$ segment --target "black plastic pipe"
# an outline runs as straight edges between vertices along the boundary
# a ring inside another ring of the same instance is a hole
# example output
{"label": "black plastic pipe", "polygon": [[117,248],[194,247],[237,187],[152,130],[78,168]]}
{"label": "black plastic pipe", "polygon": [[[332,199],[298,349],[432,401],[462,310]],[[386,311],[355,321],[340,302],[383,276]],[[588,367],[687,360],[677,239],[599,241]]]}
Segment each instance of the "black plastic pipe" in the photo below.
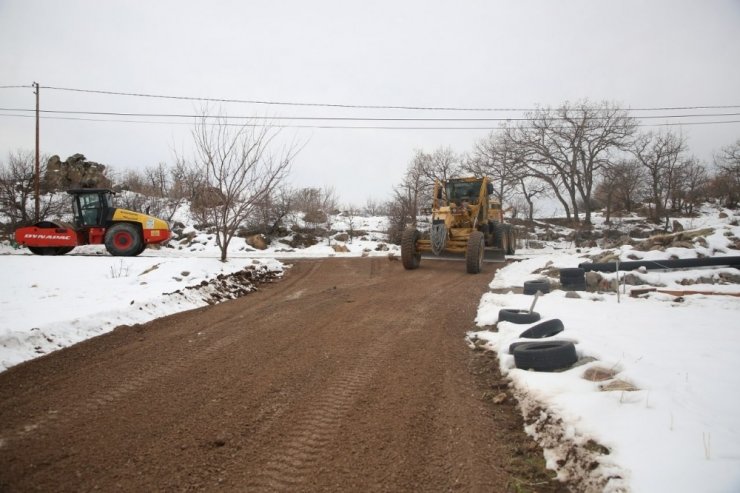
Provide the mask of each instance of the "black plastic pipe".
{"label": "black plastic pipe", "polygon": [[[651,261],[631,261],[619,262],[619,271],[629,271],[643,267],[647,269],[673,269],[716,266],[728,266],[740,268],[740,256],[727,256],[725,257],[715,257],[688,259],[665,260]],[[616,262],[602,263],[595,263],[585,262],[577,266],[585,271],[610,272],[616,272],[617,266]]]}

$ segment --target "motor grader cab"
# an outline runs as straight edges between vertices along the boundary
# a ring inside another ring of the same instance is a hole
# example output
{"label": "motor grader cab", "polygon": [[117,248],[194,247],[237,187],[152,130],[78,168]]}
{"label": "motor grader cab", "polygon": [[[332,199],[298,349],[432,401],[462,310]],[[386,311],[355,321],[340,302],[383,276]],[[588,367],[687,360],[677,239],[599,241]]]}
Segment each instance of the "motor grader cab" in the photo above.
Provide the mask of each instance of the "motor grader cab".
{"label": "motor grader cab", "polygon": [[169,227],[165,221],[148,215],[114,207],[112,199],[115,192],[108,189],[74,189],[66,191],[72,198],[73,219],[74,225],[58,221],[42,221],[32,226],[20,228],[15,233],[15,239],[18,244],[29,248],[36,255],[63,255],[73,250],[76,246],[91,244],[104,244],[110,254],[116,256],[135,256],[141,254],[148,244],[167,242],[171,235]]}
{"label": "motor grader cab", "polygon": [[514,230],[503,222],[503,214],[500,202],[493,197],[493,187],[488,178],[467,177],[435,182],[431,215],[431,228],[428,233],[422,234],[414,228],[409,228],[403,232],[401,251],[402,262],[405,268],[410,270],[418,268],[421,258],[449,257],[458,258],[464,255],[467,273],[477,273],[481,271],[483,261],[505,261],[505,254],[514,254],[515,250]]}

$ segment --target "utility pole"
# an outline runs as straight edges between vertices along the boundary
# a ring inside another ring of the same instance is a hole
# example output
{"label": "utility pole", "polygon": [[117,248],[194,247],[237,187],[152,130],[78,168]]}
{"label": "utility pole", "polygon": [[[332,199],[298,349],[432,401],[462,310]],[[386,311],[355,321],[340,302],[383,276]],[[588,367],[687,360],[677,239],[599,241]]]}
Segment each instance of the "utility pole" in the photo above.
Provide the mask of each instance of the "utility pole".
{"label": "utility pole", "polygon": [[34,179],[35,201],[35,222],[39,222],[40,218],[40,162],[39,139],[39,93],[40,91],[38,82],[34,82],[33,85],[35,89],[36,100],[35,123],[35,175]]}

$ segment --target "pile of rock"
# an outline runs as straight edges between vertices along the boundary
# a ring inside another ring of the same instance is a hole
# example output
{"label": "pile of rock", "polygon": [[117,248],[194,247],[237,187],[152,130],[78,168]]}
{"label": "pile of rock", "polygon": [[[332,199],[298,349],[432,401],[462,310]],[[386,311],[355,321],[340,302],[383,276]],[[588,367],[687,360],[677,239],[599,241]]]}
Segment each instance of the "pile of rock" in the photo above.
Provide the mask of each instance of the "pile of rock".
{"label": "pile of rock", "polygon": [[105,175],[105,165],[87,160],[84,155],[78,153],[68,157],[66,161],[62,161],[58,155],[52,156],[47,163],[46,172],[44,176],[43,184],[45,192],[51,192],[62,191],[74,188],[111,188],[111,182]]}
{"label": "pile of rock", "polygon": [[705,237],[714,233],[714,229],[708,228],[699,230],[685,231],[681,231],[671,234],[659,235],[653,236],[634,246],[635,250],[646,251],[658,250],[663,251],[668,248],[694,248],[698,245],[706,248],[707,244]]}

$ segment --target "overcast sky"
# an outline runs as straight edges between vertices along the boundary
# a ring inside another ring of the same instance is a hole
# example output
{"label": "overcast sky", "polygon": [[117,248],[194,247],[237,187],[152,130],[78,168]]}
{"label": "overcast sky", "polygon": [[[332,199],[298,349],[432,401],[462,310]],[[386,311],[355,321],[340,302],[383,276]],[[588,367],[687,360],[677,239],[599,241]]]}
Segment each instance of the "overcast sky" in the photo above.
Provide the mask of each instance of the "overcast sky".
{"label": "overcast sky", "polygon": [[[482,108],[550,106],[581,99],[608,100],[630,108],[723,105],[737,105],[725,110],[699,110],[692,113],[740,113],[740,0],[488,1],[196,1],[0,0],[0,86],[39,83],[44,86],[166,95],[285,102],[361,105]],[[385,199],[417,149],[433,150],[444,145],[465,153],[489,130],[410,130],[287,128],[281,135],[307,144],[294,163],[291,181],[296,186],[334,186],[344,202],[364,203],[366,198]],[[190,153],[191,120],[159,117],[147,120],[180,124],[153,124],[47,119],[41,122],[41,151],[65,157],[78,152],[119,171],[173,161],[173,148]],[[189,101],[114,96],[41,89],[41,108],[48,110],[194,114],[201,104]],[[506,117],[520,114],[495,112],[452,112],[234,104],[221,104],[220,108],[232,116],[453,117]],[[740,139],[740,123],[670,127],[687,135],[692,153],[709,162],[714,151]],[[13,150],[34,148],[34,119],[0,116],[0,160]],[[0,115],[30,114],[6,109],[33,109],[34,94],[27,89],[0,89]],[[740,120],[740,116],[652,120],[652,122]],[[348,121],[283,121],[295,125],[351,125]],[[356,122],[364,126],[423,126],[429,123]],[[493,124],[467,123],[435,123],[430,126],[484,126]]]}

